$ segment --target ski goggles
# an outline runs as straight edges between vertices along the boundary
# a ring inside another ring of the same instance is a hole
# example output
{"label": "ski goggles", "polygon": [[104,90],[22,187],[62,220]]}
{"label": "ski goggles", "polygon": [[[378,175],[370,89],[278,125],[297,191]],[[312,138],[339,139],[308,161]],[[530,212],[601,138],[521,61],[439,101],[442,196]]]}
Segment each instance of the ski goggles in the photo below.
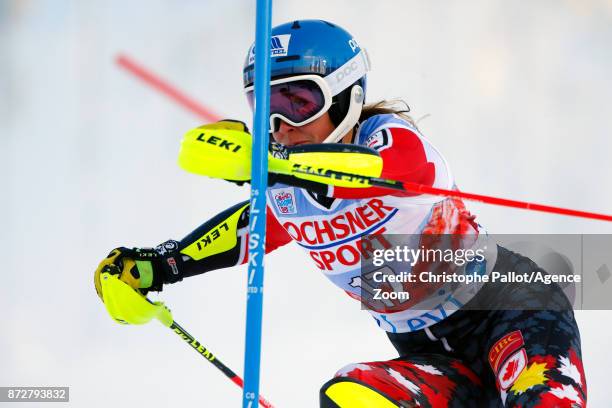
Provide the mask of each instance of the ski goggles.
{"label": "ski goggles", "polygon": [[[328,110],[332,103],[333,96],[326,83],[322,77],[315,75],[301,75],[270,81],[270,116],[271,128],[275,119],[280,119],[294,126],[303,126],[315,120],[324,114]],[[255,109],[255,100],[253,86],[246,89],[246,94],[251,110]]]}
{"label": "ski goggles", "polygon": [[[331,106],[333,102],[333,97],[364,76],[370,68],[367,56],[363,50],[342,66],[325,77],[312,74],[297,75],[270,81],[270,126],[272,132],[277,129],[277,118],[293,126],[299,127],[312,122],[322,116]],[[245,88],[247,99],[252,110],[255,110],[254,84]]]}

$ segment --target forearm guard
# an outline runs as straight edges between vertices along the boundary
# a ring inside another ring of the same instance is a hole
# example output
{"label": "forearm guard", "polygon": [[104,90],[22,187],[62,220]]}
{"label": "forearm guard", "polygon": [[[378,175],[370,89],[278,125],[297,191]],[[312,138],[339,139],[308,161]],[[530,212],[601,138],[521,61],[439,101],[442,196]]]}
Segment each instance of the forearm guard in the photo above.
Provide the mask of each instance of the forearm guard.
{"label": "forearm guard", "polygon": [[241,260],[241,251],[245,248],[244,241],[247,237],[247,233],[249,221],[249,202],[245,201],[231,207],[220,213],[197,228],[179,242],[170,240],[158,246],[156,250],[163,260],[162,264],[164,271],[164,283],[175,283],[187,277],[203,273],[211,270],[229,267],[239,264]]}

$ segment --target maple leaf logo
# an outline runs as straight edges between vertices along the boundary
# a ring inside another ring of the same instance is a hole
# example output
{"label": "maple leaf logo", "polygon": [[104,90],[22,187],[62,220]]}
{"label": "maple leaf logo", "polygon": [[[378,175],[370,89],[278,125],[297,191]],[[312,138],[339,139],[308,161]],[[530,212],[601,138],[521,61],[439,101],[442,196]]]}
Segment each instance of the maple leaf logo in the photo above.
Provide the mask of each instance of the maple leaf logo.
{"label": "maple leaf logo", "polygon": [[533,363],[523,370],[510,390],[518,394],[523,393],[529,389],[537,385],[545,384],[549,379],[545,374],[548,370],[546,367],[546,363]]}
{"label": "maple leaf logo", "polygon": [[515,374],[518,367],[518,360],[514,360],[509,362],[506,368],[505,374],[503,376],[501,380],[505,382],[511,379],[514,375]]}

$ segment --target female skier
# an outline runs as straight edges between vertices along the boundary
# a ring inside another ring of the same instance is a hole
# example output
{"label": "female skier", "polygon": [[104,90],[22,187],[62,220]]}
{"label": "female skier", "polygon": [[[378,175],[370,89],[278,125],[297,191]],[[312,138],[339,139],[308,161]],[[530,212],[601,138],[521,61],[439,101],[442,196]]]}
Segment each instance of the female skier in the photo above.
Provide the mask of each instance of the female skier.
{"label": "female skier", "polygon": [[[580,337],[571,306],[557,285],[517,285],[496,283],[432,286],[404,283],[414,296],[407,302],[388,302],[367,308],[400,355],[394,360],[352,364],[338,371],[320,390],[320,407],[445,407],[488,406],[555,407],[583,407],[586,402],[586,384],[581,358]],[[444,156],[422,135],[406,113],[385,102],[364,105],[369,62],[366,53],[349,33],[335,24],[318,20],[298,20],[272,29],[272,73],[270,107],[271,132],[275,143],[289,148],[314,143],[342,143],[368,146],[379,153],[383,161],[382,177],[448,189],[456,185]],[[360,271],[361,258],[372,258],[372,248],[386,246],[385,234],[406,234],[423,237],[442,235],[476,238],[487,235],[459,199],[434,197],[379,188],[356,189],[333,187],[303,189],[277,181],[267,189],[268,207],[266,249],[268,253],[293,240],[309,254],[317,268],[350,296],[363,302],[368,283]],[[242,202],[213,217],[180,241],[169,240],[154,248],[115,248],[99,265],[94,278],[97,293],[102,298],[99,276],[112,265],[119,267],[121,280],[144,293],[198,274],[247,262],[249,202]],[[459,273],[477,269],[480,274],[541,271],[530,259],[493,244],[481,259],[455,271]],[[244,65],[244,87],[252,108],[255,49],[251,46]],[[237,122],[222,121],[206,127],[241,127]]]}

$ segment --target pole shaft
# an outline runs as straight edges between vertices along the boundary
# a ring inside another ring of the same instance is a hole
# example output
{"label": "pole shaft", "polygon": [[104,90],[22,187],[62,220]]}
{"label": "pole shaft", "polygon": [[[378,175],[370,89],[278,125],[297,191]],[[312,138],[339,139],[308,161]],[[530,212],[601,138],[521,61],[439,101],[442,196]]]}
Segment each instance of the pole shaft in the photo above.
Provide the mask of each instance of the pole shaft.
{"label": "pole shaft", "polygon": [[[202,356],[205,358],[226,375],[233,383],[242,388],[244,384],[242,378],[235,373],[214,355],[181,326],[176,322],[174,320],[169,328],[180,337]],[[272,404],[266,400],[263,396],[259,395],[259,404],[265,408],[273,408]]]}
{"label": "pole shaft", "polygon": [[452,190],[441,189],[410,182],[403,183],[405,190],[413,192],[418,192],[441,196],[462,198],[494,205],[556,214],[606,221],[611,222],[612,216],[610,215],[583,211],[565,208],[551,206],[502,198]]}

